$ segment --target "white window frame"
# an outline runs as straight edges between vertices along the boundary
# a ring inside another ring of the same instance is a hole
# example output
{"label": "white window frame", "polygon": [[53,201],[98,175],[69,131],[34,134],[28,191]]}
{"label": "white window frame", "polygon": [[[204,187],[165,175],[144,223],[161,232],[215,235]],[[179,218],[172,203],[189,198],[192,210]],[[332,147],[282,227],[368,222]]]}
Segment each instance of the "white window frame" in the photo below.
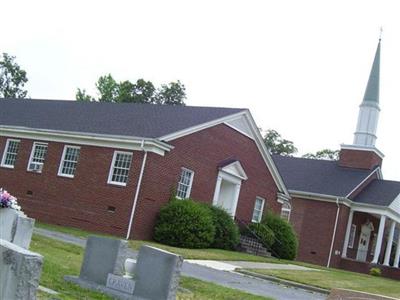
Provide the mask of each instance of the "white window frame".
{"label": "white window frame", "polygon": [[129,179],[129,176],[130,170],[132,166],[133,154],[132,152],[118,151],[114,151],[114,152],[109,172],[107,183],[109,184],[121,186],[126,186],[127,184],[127,182],[126,183],[122,182],[113,181],[112,178],[115,166],[114,166],[116,158],[118,154],[130,155],[131,157],[130,165],[129,168],[128,172],[128,176],[127,180]]}
{"label": "white window frame", "polygon": [[352,224],[350,229],[349,238],[348,248],[353,249],[355,240],[356,232],[356,228],[358,227],[354,224]]}
{"label": "white window frame", "polygon": [[11,168],[12,170],[15,166],[15,162],[14,161],[14,165],[11,165],[5,164],[6,157],[8,153],[9,143],[12,142],[18,142],[18,149],[16,155],[18,155],[19,148],[20,144],[20,140],[18,139],[7,139],[5,147],[3,153],[1,162],[1,166],[7,168]]}
{"label": "white window frame", "polygon": [[[265,200],[264,198],[257,196],[255,202],[253,210],[252,218],[252,222],[255,223],[259,223],[261,222],[264,210]],[[260,209],[258,219],[256,219],[254,218],[254,214],[256,210],[257,199],[262,201],[261,207],[261,211]]]}
{"label": "white window frame", "polygon": [[[291,205],[289,202],[283,202],[282,204],[281,213],[280,215],[282,219],[286,220],[288,222],[290,221],[291,211],[292,210]],[[287,219],[282,216],[282,212],[287,212]],[[288,204],[289,208],[285,207],[286,204],[287,206]]]}
{"label": "white window frame", "polygon": [[[194,177],[195,174],[194,171],[191,170],[187,168],[183,167],[182,166],[177,188],[176,198],[179,199],[186,199],[190,198],[191,191]],[[182,197],[178,196],[178,192],[180,184],[182,184],[181,181],[182,176],[182,172],[189,172],[191,175],[190,181],[186,193],[185,197]]]}
{"label": "white window frame", "polygon": [[[47,154],[48,148],[48,143],[40,142],[34,142],[32,146],[31,152],[27,167],[27,171],[38,173],[42,173],[42,169],[44,164],[45,158]],[[37,147],[38,145],[42,146],[46,146],[46,152],[42,163],[34,162],[37,164],[41,165],[41,166],[40,170],[36,170],[30,169],[30,165],[33,163],[34,153],[36,149],[36,145]]]}
{"label": "white window frame", "polygon": [[[67,149],[68,148],[79,149],[80,151],[81,147],[79,146],[69,145],[65,145],[63,151],[60,162],[58,172],[58,176],[70,178],[74,178],[75,174],[75,171],[74,174],[66,174],[62,173],[63,166]],[[79,158],[79,156],[76,163],[77,164],[78,164]],[[75,170],[76,172],[76,168],[75,166]],[[80,152],[79,155],[80,157]]]}

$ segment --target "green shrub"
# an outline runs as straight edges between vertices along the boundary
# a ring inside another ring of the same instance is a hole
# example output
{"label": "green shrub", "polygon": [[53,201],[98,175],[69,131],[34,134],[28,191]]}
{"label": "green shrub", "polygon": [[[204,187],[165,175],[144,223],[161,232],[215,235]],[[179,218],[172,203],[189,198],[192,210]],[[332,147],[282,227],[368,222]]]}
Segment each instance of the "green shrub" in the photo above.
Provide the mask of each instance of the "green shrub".
{"label": "green shrub", "polygon": [[263,224],[259,223],[252,223],[248,225],[249,230],[245,230],[244,234],[251,237],[255,237],[254,234],[256,235],[256,238],[260,238],[264,247],[268,248],[266,249],[271,249],[275,241],[275,235],[273,231],[269,228]]}
{"label": "green shrub", "polygon": [[369,274],[373,276],[380,277],[381,275],[381,271],[380,269],[375,267],[376,268],[372,268],[369,270]]}
{"label": "green shrub", "polygon": [[210,205],[206,205],[210,210],[215,228],[215,236],[214,241],[211,246],[213,248],[231,250],[235,249],[239,242],[240,234],[239,236],[239,231],[238,227],[231,216],[224,209]]}
{"label": "green shrub", "polygon": [[271,229],[275,235],[275,241],[272,246],[272,254],[277,256],[282,259],[287,259],[291,260],[295,259],[297,252],[298,245],[298,241],[296,235],[292,226],[288,222],[284,220],[278,215],[268,213],[261,223],[268,225],[267,226]]}
{"label": "green shrub", "polygon": [[154,234],[154,239],[158,242],[172,246],[188,248],[207,248],[214,242],[215,228],[211,214],[209,209],[203,205],[188,199],[186,200],[173,200],[161,209],[156,224]]}

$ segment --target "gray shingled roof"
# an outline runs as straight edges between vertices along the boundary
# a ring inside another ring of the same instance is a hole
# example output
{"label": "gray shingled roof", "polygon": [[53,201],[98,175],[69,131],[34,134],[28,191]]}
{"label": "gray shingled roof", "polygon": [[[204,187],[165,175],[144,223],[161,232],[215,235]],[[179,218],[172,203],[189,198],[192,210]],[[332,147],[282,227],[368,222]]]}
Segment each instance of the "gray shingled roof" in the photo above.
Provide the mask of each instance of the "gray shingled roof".
{"label": "gray shingled roof", "polygon": [[364,179],[369,175],[371,171],[358,169],[340,167],[336,161],[321,160],[301,158],[288,157],[277,155],[272,155],[273,159],[285,183],[286,187],[290,190],[294,190],[306,192],[322,194],[334,196],[345,197],[350,192]]}
{"label": "gray shingled roof", "polygon": [[362,192],[355,197],[354,201],[359,203],[374,204],[374,205],[389,206],[393,201],[400,193],[400,182],[396,181],[380,180],[373,180],[368,185]]}
{"label": "gray shingled roof", "polygon": [[0,99],[0,125],[28,127],[29,128],[100,134],[150,138],[156,138],[194,126],[237,113],[245,109],[206,107],[180,106],[142,104],[102,103],[69,101],[51,100],[30,100]]}

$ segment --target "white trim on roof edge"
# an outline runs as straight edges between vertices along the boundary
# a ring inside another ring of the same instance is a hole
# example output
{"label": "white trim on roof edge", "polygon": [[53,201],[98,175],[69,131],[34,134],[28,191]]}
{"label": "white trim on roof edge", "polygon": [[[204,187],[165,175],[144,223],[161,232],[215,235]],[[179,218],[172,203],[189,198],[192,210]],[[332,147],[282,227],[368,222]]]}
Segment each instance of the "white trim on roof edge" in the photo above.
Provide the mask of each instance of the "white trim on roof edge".
{"label": "white trim on roof edge", "polygon": [[378,170],[380,170],[380,167],[379,167],[375,169],[365,178],[355,187],[346,195],[346,198],[348,198],[359,188],[375,173],[377,173],[378,178],[379,178],[379,174]]}
{"label": "white trim on roof edge", "polygon": [[[280,192],[286,195],[290,200],[290,195],[286,187],[282,178],[279,173],[277,168],[263,141],[262,137],[254,120],[251,115],[250,111],[248,109],[244,109],[244,110],[234,114],[217,119],[195,126],[160,137],[159,138],[160,140],[169,142],[173,140],[196,132],[205,129],[212,127],[216,125],[228,122],[236,119],[241,116],[245,118],[251,130],[254,137],[253,138],[262,156],[264,161],[272,176]],[[243,135],[248,136],[247,133]],[[241,132],[236,129],[238,132]]]}
{"label": "white trim on roof edge", "polygon": [[[49,141],[74,144],[94,146],[113,148],[129,150],[143,151],[143,150],[155,153],[162,156],[174,148],[173,146],[155,139],[145,139],[137,137],[117,136],[86,133],[81,133],[62,131],[50,130],[34,129],[23,127],[2,126],[0,128],[1,131],[0,136],[22,138],[38,141]],[[144,150],[141,146],[143,139],[144,141]]]}
{"label": "white trim on roof edge", "polygon": [[292,197],[296,197],[301,198],[313,200],[325,202],[336,203],[337,201],[342,204],[356,211],[364,212],[374,214],[381,214],[385,215],[390,218],[397,220],[400,224],[400,210],[399,212],[395,210],[389,206],[382,206],[370,204],[362,203],[355,202],[347,198],[343,197],[339,197],[323,194],[305,192],[293,190],[289,190]]}

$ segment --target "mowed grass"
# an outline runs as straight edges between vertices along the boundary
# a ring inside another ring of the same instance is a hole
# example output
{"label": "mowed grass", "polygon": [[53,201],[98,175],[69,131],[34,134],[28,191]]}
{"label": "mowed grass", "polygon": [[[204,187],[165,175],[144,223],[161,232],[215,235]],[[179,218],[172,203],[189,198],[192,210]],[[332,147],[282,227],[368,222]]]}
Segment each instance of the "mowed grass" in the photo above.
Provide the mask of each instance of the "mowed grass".
{"label": "mowed grass", "polygon": [[[168,246],[153,241],[131,240],[129,242],[130,247],[134,250],[138,250],[143,244],[148,245],[163,249],[170,252],[180,255],[186,259],[216,260],[248,261],[257,262],[280,263],[287,263],[287,261],[279,260],[275,258],[262,257],[241,252],[216,249],[191,249]],[[91,232],[75,228],[61,226],[48,224],[37,222],[34,227],[36,227],[50,230],[68,234],[82,238],[86,238],[90,235],[108,236],[113,237],[109,235]]]}
{"label": "mowed grass", "polygon": [[[63,280],[65,275],[79,275],[80,267],[82,262],[84,251],[81,247],[33,234],[30,250],[39,253],[44,256],[44,262],[40,282],[41,285],[61,293],[56,296],[50,295],[39,291],[37,295],[39,300],[56,299],[65,299],[69,300],[82,299],[113,299],[103,293],[83,289],[76,285]],[[258,300],[273,299],[253,295],[238,290],[222,287],[214,284],[187,277],[181,277],[180,286],[190,291],[189,293],[179,292],[177,299],[181,300],[188,299],[231,299]]]}
{"label": "mowed grass", "polygon": [[399,298],[400,298],[400,282],[395,280],[388,279],[380,277],[376,277],[369,275],[335,269],[320,268],[320,271],[269,270],[253,269],[248,270],[256,273],[268,275],[309,285],[327,289],[338,288],[350,289],[365,292]]}

